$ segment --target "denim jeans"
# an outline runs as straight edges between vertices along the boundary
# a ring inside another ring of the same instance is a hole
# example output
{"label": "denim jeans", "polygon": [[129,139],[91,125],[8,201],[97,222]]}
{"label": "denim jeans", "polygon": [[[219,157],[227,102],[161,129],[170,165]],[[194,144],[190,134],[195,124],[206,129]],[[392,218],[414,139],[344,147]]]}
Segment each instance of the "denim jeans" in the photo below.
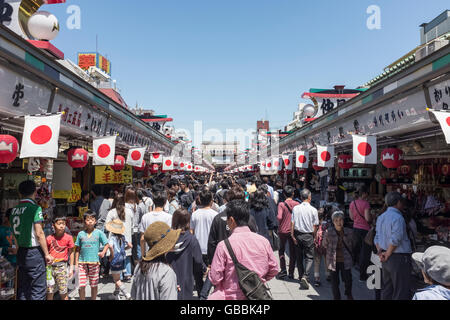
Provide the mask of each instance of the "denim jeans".
{"label": "denim jeans", "polygon": [[134,275],[132,273],[131,259],[132,261],[131,256],[127,256],[125,262],[125,269],[123,273],[121,275],[120,279],[123,280],[123,277],[126,277]]}

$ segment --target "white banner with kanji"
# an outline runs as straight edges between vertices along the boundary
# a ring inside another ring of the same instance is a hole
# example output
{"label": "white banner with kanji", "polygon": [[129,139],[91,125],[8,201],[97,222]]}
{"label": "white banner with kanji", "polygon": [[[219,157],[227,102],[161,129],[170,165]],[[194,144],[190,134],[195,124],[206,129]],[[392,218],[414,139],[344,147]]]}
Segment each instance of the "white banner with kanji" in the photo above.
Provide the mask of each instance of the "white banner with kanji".
{"label": "white banner with kanji", "polygon": [[25,116],[25,120],[22,143],[21,146],[20,158],[29,158],[33,157],[40,158],[51,158],[56,159],[58,156],[58,150],[59,148],[58,143],[60,130],[61,114],[56,115],[36,117],[29,116]]}
{"label": "white banner with kanji", "polygon": [[377,141],[376,136],[369,136],[353,135],[353,163],[358,164],[377,164],[378,161],[377,156]]}

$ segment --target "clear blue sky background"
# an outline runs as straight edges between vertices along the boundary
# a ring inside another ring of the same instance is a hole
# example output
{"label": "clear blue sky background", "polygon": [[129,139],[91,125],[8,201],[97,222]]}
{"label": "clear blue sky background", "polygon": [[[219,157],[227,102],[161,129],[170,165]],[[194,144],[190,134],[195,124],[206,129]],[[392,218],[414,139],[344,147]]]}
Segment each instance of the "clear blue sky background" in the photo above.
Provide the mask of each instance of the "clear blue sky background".
{"label": "clear blue sky background", "polygon": [[[173,117],[175,127],[193,130],[194,120],[203,120],[203,129],[255,129],[257,120],[265,118],[266,110],[272,129],[280,129],[290,122],[299,102],[304,102],[300,95],[311,88],[330,88],[337,84],[344,84],[349,88],[357,87],[381,73],[383,68],[418,45],[420,40],[419,25],[432,19],[450,7],[448,0],[373,0],[317,1],[295,0],[94,0],[68,0],[66,4],[42,7],[58,16],[61,26],[60,36],[52,42],[76,63],[77,52],[95,51],[97,33],[99,37],[99,52],[112,60],[112,74],[128,104],[133,107],[137,103]],[[67,7],[73,3],[81,7],[81,30],[67,30]],[[366,10],[372,3],[381,7],[381,30],[367,30],[366,23],[369,16]]]}

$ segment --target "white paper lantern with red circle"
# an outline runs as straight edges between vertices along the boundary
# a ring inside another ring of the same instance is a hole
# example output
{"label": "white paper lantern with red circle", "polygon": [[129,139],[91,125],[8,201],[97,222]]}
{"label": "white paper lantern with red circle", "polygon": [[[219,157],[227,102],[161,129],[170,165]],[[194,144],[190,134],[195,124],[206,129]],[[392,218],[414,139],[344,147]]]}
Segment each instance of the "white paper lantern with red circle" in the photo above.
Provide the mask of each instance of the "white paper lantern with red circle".
{"label": "white paper lantern with red circle", "polygon": [[89,156],[88,151],[82,148],[73,148],[68,151],[67,156],[67,160],[69,165],[73,168],[83,168],[88,164]]}
{"label": "white paper lantern with red circle", "polygon": [[411,170],[411,166],[407,165],[400,165],[402,166],[398,167],[397,172],[401,175],[406,176],[410,174]]}
{"label": "white paper lantern with red circle", "polygon": [[325,169],[324,167],[321,167],[317,165],[317,161],[315,158],[312,163],[312,166],[315,171],[321,171]]}
{"label": "white paper lantern with red circle", "polygon": [[450,174],[450,166],[449,164],[445,164],[443,165],[442,165],[441,169],[441,173],[446,176],[449,176]]}
{"label": "white paper lantern with red circle", "polygon": [[157,174],[159,170],[159,165],[157,164],[153,164],[150,166],[150,170],[151,174]]}
{"label": "white paper lantern with red circle", "polygon": [[350,155],[343,154],[338,156],[338,166],[343,169],[349,169],[353,167],[353,157],[354,156]]}
{"label": "white paper lantern with red circle", "polygon": [[146,166],[146,163],[144,159],[142,166],[140,167],[134,166],[133,168],[137,171],[144,171]]}
{"label": "white paper lantern with red circle", "polygon": [[387,148],[382,151],[381,156],[381,161],[384,167],[391,169],[396,169],[402,165],[403,159],[403,152],[401,149],[393,148]]}
{"label": "white paper lantern with red circle", "polygon": [[7,164],[13,162],[17,156],[18,151],[19,147],[18,140],[14,137],[10,135],[0,135],[0,163],[5,164]]}
{"label": "white paper lantern with red circle", "polygon": [[124,169],[125,167],[125,158],[123,156],[119,155],[118,154],[115,158],[114,165],[110,167],[115,171],[120,171]]}

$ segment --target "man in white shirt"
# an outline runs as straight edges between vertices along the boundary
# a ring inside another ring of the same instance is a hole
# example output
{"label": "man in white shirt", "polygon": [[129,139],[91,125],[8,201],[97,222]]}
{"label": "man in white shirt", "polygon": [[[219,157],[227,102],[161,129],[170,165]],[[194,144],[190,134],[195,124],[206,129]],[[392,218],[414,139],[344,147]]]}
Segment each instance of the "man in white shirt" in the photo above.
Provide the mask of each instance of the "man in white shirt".
{"label": "man in white shirt", "polygon": [[[294,207],[292,212],[291,227],[291,236],[296,246],[297,258],[297,264],[300,282],[300,289],[306,290],[309,289],[308,279],[313,264],[314,252],[314,238],[319,225],[318,212],[311,204],[311,192],[307,189],[303,189],[300,194],[300,197],[303,202],[301,204]],[[302,265],[305,259],[305,267]]]}
{"label": "man in white shirt", "polygon": [[143,216],[139,225],[139,233],[141,233],[140,243],[141,245],[141,251],[143,258],[147,250],[147,246],[146,242],[144,238],[144,234],[146,230],[149,226],[155,222],[159,221],[165,223],[171,227],[172,223],[172,215],[164,211],[164,206],[167,201],[167,193],[164,191],[157,191],[153,193],[153,201],[155,206],[155,210],[147,213]]}
{"label": "man in white shirt", "polygon": [[208,239],[211,226],[214,217],[219,213],[212,209],[213,201],[213,196],[209,189],[205,188],[199,193],[199,198],[200,202],[197,210],[192,214],[190,226],[192,232],[196,237],[199,242],[205,264],[207,265],[211,264],[207,260],[207,251]]}

